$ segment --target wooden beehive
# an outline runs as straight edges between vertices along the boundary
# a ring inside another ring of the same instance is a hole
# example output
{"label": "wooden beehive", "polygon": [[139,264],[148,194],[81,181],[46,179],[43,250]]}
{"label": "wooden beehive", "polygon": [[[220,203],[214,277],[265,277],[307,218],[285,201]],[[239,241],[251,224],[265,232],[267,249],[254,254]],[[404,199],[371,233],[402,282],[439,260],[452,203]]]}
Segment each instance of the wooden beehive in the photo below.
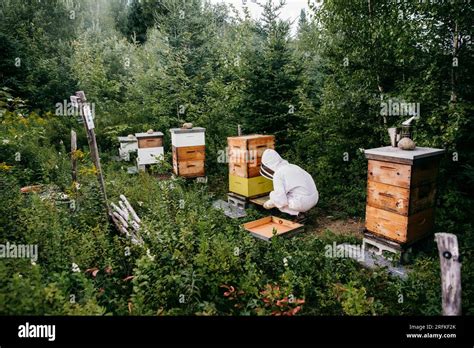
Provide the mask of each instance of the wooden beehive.
{"label": "wooden beehive", "polygon": [[130,159],[130,153],[135,152],[137,151],[138,147],[138,142],[136,137],[132,135],[128,135],[130,136],[123,137],[119,136],[118,140],[120,144],[119,152],[120,158],[125,159],[123,160],[129,161]]}
{"label": "wooden beehive", "polygon": [[431,232],[434,225],[434,211],[436,192],[436,183],[440,159],[445,150],[419,147],[412,151],[406,151],[389,146],[364,151],[368,162],[367,202],[366,207],[366,229],[371,233],[401,244],[410,244]]}
{"label": "wooden beehive", "polygon": [[205,176],[205,129],[200,127],[195,127],[190,129],[176,128],[170,130],[172,140],[173,162],[173,171],[176,175],[189,178],[194,177],[201,177]]}
{"label": "wooden beehive", "polygon": [[275,145],[275,139],[273,135],[264,135],[254,134],[244,136],[232,137],[228,137],[229,176],[229,191],[248,198],[256,197],[265,195],[272,191],[273,187],[272,181],[265,178],[260,175],[261,158],[265,150],[269,148],[273,149]]}
{"label": "wooden beehive", "polygon": [[138,148],[142,149],[145,148],[154,148],[163,147],[163,133],[161,132],[149,132],[151,133],[145,132],[147,133],[136,133],[135,136],[137,138],[138,142]]}
{"label": "wooden beehive", "polygon": [[138,148],[138,144],[136,136],[130,135],[125,137],[124,136],[120,136],[119,135],[118,140],[120,144],[120,148],[129,152],[133,152],[137,150]]}
{"label": "wooden beehive", "polygon": [[173,153],[173,170],[175,174],[180,176],[187,177],[195,177],[204,176],[205,172],[205,144],[200,146],[172,147]]}
{"label": "wooden beehive", "polygon": [[163,136],[163,132],[157,132],[150,131],[143,133],[136,133],[135,136],[138,142],[137,159],[137,164],[139,169],[142,170],[148,165],[159,163],[164,157]]}
{"label": "wooden beehive", "polygon": [[229,165],[229,173],[240,177],[251,178],[261,175],[259,172],[261,163],[261,159],[263,152],[267,149],[274,149],[275,145],[275,137],[272,135],[265,135],[253,134],[255,135],[250,135],[234,137],[228,137]]}

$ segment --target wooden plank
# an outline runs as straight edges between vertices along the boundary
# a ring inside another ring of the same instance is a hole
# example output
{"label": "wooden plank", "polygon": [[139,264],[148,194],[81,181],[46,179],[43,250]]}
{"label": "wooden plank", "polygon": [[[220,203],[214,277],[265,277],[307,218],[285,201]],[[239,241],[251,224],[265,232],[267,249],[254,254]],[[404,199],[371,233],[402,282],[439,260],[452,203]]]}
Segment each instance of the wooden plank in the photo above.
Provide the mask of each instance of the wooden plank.
{"label": "wooden plank", "polygon": [[425,185],[410,188],[410,193],[409,214],[411,215],[435,206],[436,200],[436,183],[432,181],[432,183]]}
{"label": "wooden plank", "polygon": [[229,172],[230,174],[244,178],[252,178],[260,176],[260,163],[258,164],[253,165],[242,163],[229,163]]}
{"label": "wooden plank", "polygon": [[433,222],[434,212],[432,208],[431,208],[410,216],[405,216],[382,209],[377,208],[367,205],[366,208],[366,229],[373,234],[379,235],[403,244],[410,243],[423,237],[432,231],[434,220]]}
{"label": "wooden plank", "polygon": [[86,119],[87,116],[85,111],[87,108],[87,100],[84,91],[77,91],[75,94],[81,110],[81,115],[84,125],[89,145],[91,156],[96,170],[96,174],[100,189],[103,199],[103,203],[108,213],[109,209],[107,199],[106,188],[100,161],[100,157],[97,144],[94,128],[90,128],[90,124]]}
{"label": "wooden plank", "polygon": [[277,217],[272,216],[250,222],[243,225],[244,229],[245,229],[251,233],[256,237],[267,241],[274,237],[273,233],[274,229],[276,232],[275,236],[292,234],[300,231],[304,229],[304,225],[300,224],[284,219]]}
{"label": "wooden plank", "polygon": [[268,216],[263,218],[249,222],[244,224],[244,228],[253,228],[262,225],[270,223],[272,220],[272,216]]}
{"label": "wooden plank", "polygon": [[400,164],[411,165],[413,164],[413,160],[404,158],[395,158],[388,156],[379,155],[367,154],[366,152],[365,156],[368,160],[372,160],[383,161],[387,162]]}
{"label": "wooden plank", "polygon": [[163,145],[163,141],[162,137],[144,137],[138,139],[138,147],[141,148],[145,148],[162,147]]}
{"label": "wooden plank", "polygon": [[238,142],[256,139],[264,139],[262,138],[270,139],[274,139],[274,135],[254,134],[249,134],[251,135],[236,136],[232,137],[228,137],[228,142],[230,145],[233,141],[237,141]]}
{"label": "wooden plank", "polygon": [[407,235],[407,239],[404,243],[410,243],[414,241],[422,238],[431,232],[432,232],[434,225],[434,209],[430,208],[412,215],[408,217]]}
{"label": "wooden plank", "polygon": [[265,195],[265,196],[258,197],[256,198],[250,199],[250,203],[251,202],[258,205],[263,206],[264,203],[268,200],[269,200],[269,195]]}
{"label": "wooden plank", "polygon": [[256,158],[260,158],[263,154],[263,152],[267,149],[274,149],[275,145],[275,143],[274,138],[261,138],[257,139],[253,139],[248,141],[248,149],[250,153],[251,157],[251,161]]}
{"label": "wooden plank", "polygon": [[241,177],[248,177],[248,167],[246,163],[234,163],[230,162],[229,165],[229,174],[230,174]]}
{"label": "wooden plank", "polygon": [[179,148],[173,147],[173,154],[177,154],[176,155],[178,161],[199,160],[204,160],[205,158],[205,146],[200,146],[178,147]]}
{"label": "wooden plank", "polygon": [[127,199],[124,195],[119,195],[120,198],[129,212],[134,221],[138,222],[136,223],[141,223],[141,220],[136,213],[133,208],[130,204]]}
{"label": "wooden plank", "polygon": [[447,233],[435,233],[435,239],[438,245],[438,248],[440,260],[441,278],[443,315],[448,316],[459,316],[462,314],[461,307],[461,266],[458,242],[456,235]]}
{"label": "wooden plank", "polygon": [[414,187],[431,183],[436,181],[438,173],[440,158],[433,158],[429,161],[416,161],[412,169],[412,173],[411,186]]}
{"label": "wooden plank", "polygon": [[185,177],[189,177],[204,176],[205,170],[205,168],[204,161],[200,160],[193,160],[189,161],[180,161],[177,163],[178,171],[179,175]]}
{"label": "wooden plank", "polygon": [[411,166],[407,165],[400,164],[381,161],[369,160],[368,167],[368,179],[373,181],[386,184],[400,187],[409,188],[411,180]]}
{"label": "wooden plank", "polygon": [[372,180],[368,180],[367,187],[367,204],[374,207],[387,210],[402,215],[407,216],[409,212],[409,199],[410,193],[409,189],[390,185],[377,182]]}
{"label": "wooden plank", "polygon": [[261,157],[263,151],[267,148],[274,148],[275,141],[275,137],[272,135],[253,135],[249,136],[233,137],[228,137],[228,144],[229,150],[237,152],[250,150],[256,153],[249,153],[254,157]]}
{"label": "wooden plank", "polygon": [[372,233],[404,244],[407,240],[407,234],[408,218],[404,216],[367,205],[366,208],[366,229]]}
{"label": "wooden plank", "polygon": [[260,175],[261,157],[253,161],[248,163],[242,161],[238,161],[232,162],[233,160],[231,157],[229,164],[229,173],[242,177],[247,178],[252,178]]}

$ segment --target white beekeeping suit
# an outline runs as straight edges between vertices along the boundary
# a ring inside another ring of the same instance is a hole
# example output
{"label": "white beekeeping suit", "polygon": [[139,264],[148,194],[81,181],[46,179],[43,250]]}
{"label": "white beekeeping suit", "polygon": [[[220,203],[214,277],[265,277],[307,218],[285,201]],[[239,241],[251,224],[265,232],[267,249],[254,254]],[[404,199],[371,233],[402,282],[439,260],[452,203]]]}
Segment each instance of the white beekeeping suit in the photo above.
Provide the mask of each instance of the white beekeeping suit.
{"label": "white beekeeping suit", "polygon": [[319,195],[314,181],[310,174],[297,165],[290,164],[279,155],[275,150],[267,149],[262,156],[262,163],[260,171],[261,175],[273,180],[273,190],[270,194],[270,199],[263,205],[267,209],[276,207],[281,211],[292,215],[296,215],[308,211],[318,203]]}

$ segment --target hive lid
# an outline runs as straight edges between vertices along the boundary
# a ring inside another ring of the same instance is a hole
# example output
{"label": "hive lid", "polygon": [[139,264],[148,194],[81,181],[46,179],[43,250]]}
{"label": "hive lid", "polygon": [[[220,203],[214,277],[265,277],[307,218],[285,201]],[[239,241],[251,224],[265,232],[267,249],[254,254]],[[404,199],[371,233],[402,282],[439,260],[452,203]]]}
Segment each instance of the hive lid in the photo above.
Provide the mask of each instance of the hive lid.
{"label": "hive lid", "polygon": [[418,159],[441,155],[445,153],[444,149],[433,148],[423,147],[417,147],[413,150],[410,151],[406,150],[402,150],[397,147],[388,146],[382,147],[364,150],[365,155],[367,159],[380,160],[391,160],[395,162],[402,163],[412,163]]}
{"label": "hive lid", "polygon": [[161,132],[155,132],[149,133],[145,132],[143,133],[135,133],[135,135],[137,138],[154,137],[162,137],[163,135],[163,133]]}
{"label": "hive lid", "polygon": [[205,130],[205,128],[199,127],[194,127],[190,129],[180,128],[174,128],[170,129],[170,132],[175,134],[188,133],[204,132]]}
{"label": "hive lid", "polygon": [[267,241],[269,241],[272,237],[282,235],[291,235],[295,233],[300,232],[304,230],[304,225],[274,216],[269,216],[254,221],[248,222],[242,225],[244,229],[251,233],[255,237]]}
{"label": "hive lid", "polygon": [[136,142],[137,140],[138,139],[134,136],[119,136],[118,138],[119,142],[123,143],[128,142]]}
{"label": "hive lid", "polygon": [[229,137],[226,139],[242,139],[246,140],[262,138],[266,137],[270,138],[274,138],[274,135],[262,134],[250,134],[252,135],[248,135],[238,136]]}

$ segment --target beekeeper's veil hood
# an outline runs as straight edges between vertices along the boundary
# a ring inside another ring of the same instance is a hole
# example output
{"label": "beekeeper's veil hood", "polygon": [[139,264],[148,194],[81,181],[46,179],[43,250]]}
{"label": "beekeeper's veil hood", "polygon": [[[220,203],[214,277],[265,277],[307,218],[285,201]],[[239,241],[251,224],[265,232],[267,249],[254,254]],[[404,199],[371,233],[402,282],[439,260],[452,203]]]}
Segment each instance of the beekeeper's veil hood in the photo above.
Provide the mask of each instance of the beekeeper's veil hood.
{"label": "beekeeper's veil hood", "polygon": [[273,176],[278,167],[283,164],[287,164],[288,162],[282,159],[280,155],[276,151],[272,149],[266,149],[263,154],[261,163],[260,172],[261,175],[273,181]]}

